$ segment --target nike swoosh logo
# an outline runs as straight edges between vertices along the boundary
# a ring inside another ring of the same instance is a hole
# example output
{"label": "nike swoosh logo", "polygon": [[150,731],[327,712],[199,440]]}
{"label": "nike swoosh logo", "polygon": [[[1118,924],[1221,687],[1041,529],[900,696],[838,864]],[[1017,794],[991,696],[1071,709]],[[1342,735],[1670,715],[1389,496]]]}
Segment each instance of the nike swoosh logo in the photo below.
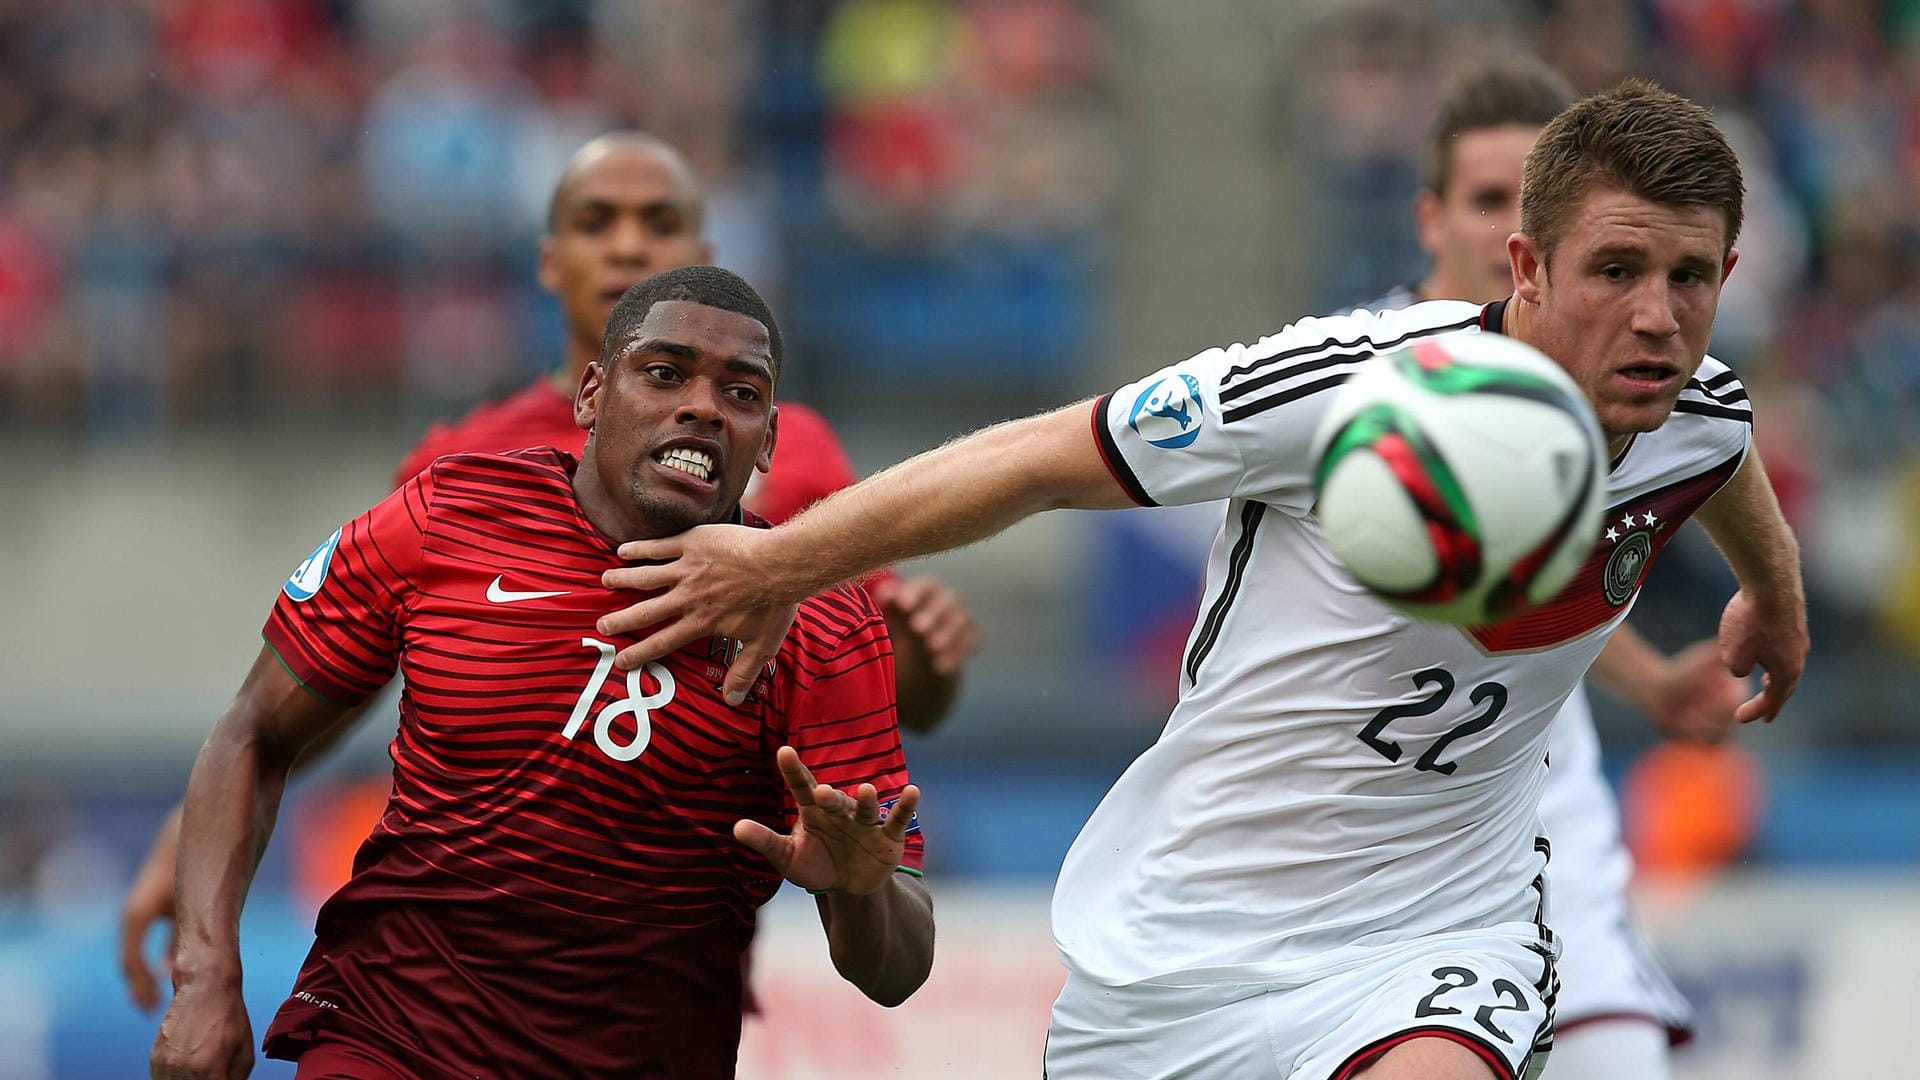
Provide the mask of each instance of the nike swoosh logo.
{"label": "nike swoosh logo", "polygon": [[569,590],[549,591],[510,591],[503,588],[504,575],[499,575],[491,582],[485,595],[490,602],[502,604],[528,600],[567,595]]}

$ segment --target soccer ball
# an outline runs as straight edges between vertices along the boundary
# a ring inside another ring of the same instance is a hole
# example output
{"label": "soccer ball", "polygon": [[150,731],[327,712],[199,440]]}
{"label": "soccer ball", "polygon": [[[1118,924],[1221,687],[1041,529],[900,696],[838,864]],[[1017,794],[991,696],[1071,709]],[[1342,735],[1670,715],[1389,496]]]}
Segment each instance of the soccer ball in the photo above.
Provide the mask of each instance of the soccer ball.
{"label": "soccer ball", "polygon": [[1593,548],[1605,499],[1607,454],[1593,411],[1565,372],[1535,348],[1493,333],[1458,333],[1432,338],[1368,361],[1341,386],[1315,437],[1317,517],[1328,546],[1356,579],[1387,601],[1421,619],[1470,626],[1494,624],[1557,595]]}

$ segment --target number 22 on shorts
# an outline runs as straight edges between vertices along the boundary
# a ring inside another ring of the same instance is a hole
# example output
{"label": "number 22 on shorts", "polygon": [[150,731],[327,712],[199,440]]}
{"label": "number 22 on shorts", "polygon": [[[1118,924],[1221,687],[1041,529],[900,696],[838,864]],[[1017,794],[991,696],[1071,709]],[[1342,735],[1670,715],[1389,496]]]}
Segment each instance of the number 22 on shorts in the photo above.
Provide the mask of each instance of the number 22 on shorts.
{"label": "number 22 on shorts", "polygon": [[[1479,977],[1472,971],[1464,967],[1449,965],[1434,969],[1431,976],[1441,983],[1420,1001],[1414,1012],[1416,1020],[1432,1017],[1461,1015],[1460,1009],[1438,1003],[1450,991],[1466,989],[1479,983]],[[1511,1044],[1514,1040],[1508,1032],[1495,1024],[1493,1015],[1499,1011],[1518,1011],[1528,1009],[1528,1002],[1520,988],[1509,980],[1497,977],[1490,985],[1499,1002],[1480,1005],[1473,1017],[1477,1025],[1502,1042]]]}

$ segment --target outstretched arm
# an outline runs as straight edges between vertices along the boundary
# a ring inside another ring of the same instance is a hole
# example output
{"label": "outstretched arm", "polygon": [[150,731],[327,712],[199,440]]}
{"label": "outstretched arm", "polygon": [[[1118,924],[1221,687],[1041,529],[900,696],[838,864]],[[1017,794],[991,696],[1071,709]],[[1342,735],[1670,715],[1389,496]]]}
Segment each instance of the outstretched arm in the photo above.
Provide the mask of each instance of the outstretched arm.
{"label": "outstretched arm", "polygon": [[1663,735],[1673,738],[1715,743],[1727,737],[1733,727],[1735,711],[1746,697],[1746,682],[1729,672],[1716,641],[1699,641],[1671,656],[1665,656],[1628,624],[1615,631],[1589,673],[1605,689],[1649,718]]}
{"label": "outstretched arm", "polygon": [[819,909],[835,969],[871,999],[889,1007],[900,1004],[924,982],[931,968],[934,936],[931,897],[922,883],[899,870],[919,797],[918,788],[907,785],[889,814],[881,809],[875,786],[863,783],[851,794],[818,783],[792,747],[781,747],[775,762],[796,803],[797,817],[792,832],[784,835],[746,818],[735,823],[734,837],[763,856],[785,878],[818,894]]}
{"label": "outstretched arm", "polygon": [[196,760],[185,798],[179,843],[176,894],[178,944],[173,959],[174,1000],[164,1020],[152,1054],[152,1076],[166,1080],[244,1075],[252,1059],[252,1033],[242,1000],[238,920],[250,882],[273,828],[289,770],[304,748],[343,716],[345,709],[325,702],[297,683],[271,649],[263,647],[232,705],[218,721]]}
{"label": "outstretched arm", "polygon": [[1093,434],[1093,403],[1083,402],[1059,410],[990,427],[908,460],[823,500],[779,528],[704,527],[670,538],[622,545],[621,557],[653,564],[608,570],[604,582],[611,587],[664,592],[599,620],[603,634],[652,632],[617,657],[630,668],[709,634],[720,633],[746,643],[725,681],[730,697],[742,700],[754,674],[777,650],[798,600],[896,561],[976,543],[1035,513],[1056,508],[1113,509],[1134,504],[1104,464]]}
{"label": "outstretched arm", "polygon": [[1803,669],[1809,645],[1798,545],[1784,518],[1758,455],[1751,453],[1733,478],[1695,515],[1726,558],[1741,586],[1723,613],[1719,636],[1723,659],[1735,675],[1747,676],[1757,664],[1765,671],[1761,693],[1741,705],[1735,716],[1742,722],[1763,718],[1771,722],[1792,694]]}

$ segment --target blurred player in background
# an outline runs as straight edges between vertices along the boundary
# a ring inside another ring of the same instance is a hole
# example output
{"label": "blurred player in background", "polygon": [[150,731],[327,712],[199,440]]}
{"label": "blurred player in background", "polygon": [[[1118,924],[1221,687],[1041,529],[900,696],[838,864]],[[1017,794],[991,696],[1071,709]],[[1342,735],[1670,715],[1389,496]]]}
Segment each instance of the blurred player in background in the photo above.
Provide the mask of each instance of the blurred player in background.
{"label": "blurred player in background", "polygon": [[264,1040],[268,1056],[299,1060],[301,1080],[407,1080],[435,1075],[712,1080],[733,1076],[743,993],[742,960],[759,908],[785,879],[813,890],[836,970],[876,1002],[899,1004],[926,979],[933,955],[932,901],[918,878],[922,847],[895,720],[891,656],[884,622],[864,590],[845,586],[806,601],[795,633],[740,705],[723,703],[717,677],[729,643],[703,640],[632,673],[613,673],[614,651],[633,639],[599,638],[594,624],[616,598],[601,580],[622,541],[672,535],[696,524],[745,520],[739,503],[751,475],[769,469],[778,431],[773,399],[783,354],[778,326],[759,295],[731,272],[697,265],[649,277],[614,307],[604,350],[576,391],[576,422],[589,433],[581,459],[554,448],[443,457],[326,540],[291,576],[264,629],[265,647],[199,756],[187,792],[180,845],[175,993],[152,1054],[155,1080],[229,1080],[251,1069],[253,1037],[242,997],[238,918],[293,764],[311,742],[399,671],[405,680],[389,807],[356,857],[353,876],[318,912],[313,949]]}
{"label": "blurred player in background", "polygon": [[[551,445],[576,453],[584,439],[572,419],[572,395],[588,363],[598,355],[608,314],[625,289],[654,272],[711,261],[713,250],[705,236],[703,196],[684,156],[664,141],[635,131],[597,137],[577,151],[557,184],[539,251],[539,281],[561,303],[568,336],[564,366],[503,401],[479,408],[457,423],[434,425],[395,472],[396,488],[442,454]],[[868,584],[893,633],[900,672],[900,717],[907,731],[932,731],[950,707],[967,657],[979,633],[956,592],[931,576],[902,579],[884,573]],[[825,418],[802,404],[782,405],[780,453],[771,472],[752,483],[742,504],[775,524],[857,479],[844,448]]]}
{"label": "blurred player in background", "polygon": [[[1546,1080],[1658,1079],[1667,1076],[1667,1047],[1690,1037],[1690,1011],[1635,926],[1625,894],[1634,868],[1622,837],[1618,805],[1602,773],[1598,736],[1584,686],[1576,687],[1550,728],[1547,778],[1541,801],[1542,822],[1552,844],[1549,921],[1562,944],[1555,1042]],[[1520,228],[1520,183],[1526,157],[1541,129],[1577,98],[1571,86],[1542,64],[1507,60],[1464,71],[1445,90],[1425,151],[1425,176],[1414,205],[1418,239],[1431,262],[1426,277],[1362,306],[1366,310],[1398,309],[1426,300],[1453,298],[1486,304],[1511,294],[1513,284],[1506,239]],[[1721,662],[1717,642],[1700,641],[1672,657],[1663,656],[1629,625],[1621,624],[1596,660],[1591,674],[1602,686],[1652,719],[1663,735],[1711,742],[1727,737],[1747,688]]]}
{"label": "blurred player in background", "polygon": [[[1764,687],[1735,713],[1740,721],[1776,717],[1798,684],[1808,644],[1797,546],[1751,446],[1751,412],[1735,375],[1705,351],[1745,207],[1739,162],[1704,108],[1634,81],[1575,104],[1544,129],[1525,163],[1521,231],[1506,240],[1514,293],[1486,306],[1442,299],[1395,310],[1302,320],[1252,345],[1210,349],[1098,399],[989,428],[877,474],[770,531],[714,527],[620,549],[639,565],[610,572],[607,580],[651,595],[600,621],[607,633],[650,631],[616,660],[634,667],[719,631],[746,643],[725,684],[734,700],[781,645],[792,605],[821,586],[901,558],[978,541],[1040,510],[1231,500],[1182,672],[1180,700],[1160,738],[1117,780],[1068,853],[1056,887],[1052,923],[1069,977],[1053,1012],[1045,1054],[1051,1079],[1507,1080],[1538,1075],[1550,1046],[1556,986],[1539,815],[1550,723],[1618,625],[1668,536],[1696,513],[1741,582],[1721,617],[1722,658],[1738,674],[1763,666]],[[1365,594],[1329,555],[1313,520],[1313,437],[1340,382],[1379,353],[1452,332],[1504,333],[1546,352],[1579,384],[1608,439],[1608,521],[1573,588],[1510,621],[1471,631],[1413,620]]]}
{"label": "blurred player in background", "polygon": [[[610,311],[627,288],[653,273],[709,261],[713,251],[703,232],[703,199],[696,181],[682,154],[662,140],[637,132],[616,132],[594,139],[576,152],[556,186],[539,252],[539,282],[559,300],[568,334],[563,366],[506,399],[480,408],[456,423],[435,425],[395,472],[394,485],[399,488],[443,454],[553,446],[578,455],[586,435],[574,422],[573,396],[588,365],[597,358]],[[867,585],[887,619],[897,661],[900,722],[909,731],[931,731],[950,707],[979,631],[956,592],[930,575],[904,579],[883,573]],[[847,455],[823,416],[791,402],[780,407],[780,449],[770,472],[756,475],[742,504],[775,524],[856,478]],[[145,957],[144,940],[154,922],[172,919],[178,809],[164,822],[124,902],[120,935],[121,968],[135,1002],[149,1010],[160,1003],[159,984]],[[354,726],[347,722],[320,740],[303,765]]]}

